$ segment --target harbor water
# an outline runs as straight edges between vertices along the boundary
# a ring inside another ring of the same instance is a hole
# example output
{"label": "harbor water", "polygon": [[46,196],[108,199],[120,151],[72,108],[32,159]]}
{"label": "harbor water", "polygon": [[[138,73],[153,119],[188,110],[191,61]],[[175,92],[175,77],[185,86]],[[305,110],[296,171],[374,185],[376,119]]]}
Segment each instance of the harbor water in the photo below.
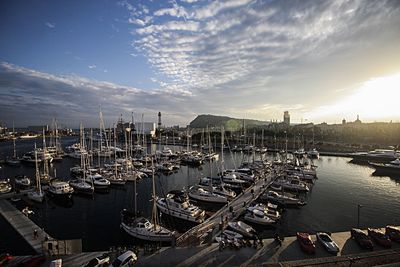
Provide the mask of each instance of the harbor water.
{"label": "harbor water", "polygon": [[[358,214],[358,205],[363,205],[360,209],[360,227],[382,227],[389,224],[400,225],[400,177],[379,176],[374,174],[374,169],[368,166],[349,163],[351,158],[324,156],[314,162],[318,167],[317,171],[318,177],[312,189],[304,198],[308,205],[295,209],[286,209],[281,220],[275,228],[258,229],[265,238],[271,236],[278,231],[286,235],[293,235],[298,231],[306,231],[312,233],[323,230],[331,232],[344,231],[357,226]],[[83,251],[107,250],[113,246],[129,246],[138,243],[120,229],[120,211],[125,208],[131,210],[134,206],[134,183],[128,183],[123,187],[114,187],[107,193],[95,193],[93,198],[82,197],[75,194],[70,202],[57,203],[48,198],[41,204],[24,202],[24,200],[14,203],[19,209],[30,206],[34,213],[30,218],[52,236],[59,239],[82,239]],[[220,169],[220,161],[211,164],[207,162],[199,168],[183,166],[176,172],[168,176],[162,175],[156,176],[157,195],[164,195],[171,190],[187,188],[198,183],[200,176],[214,174]],[[13,254],[30,254],[30,249],[7,222],[0,218],[0,227],[4,234],[0,240],[0,252],[9,252]],[[145,178],[137,183],[137,206],[139,211],[146,216],[151,216],[151,178]],[[79,160],[65,157],[63,161],[51,164],[50,173],[56,171],[57,177],[61,180],[70,180],[69,168],[79,164]],[[34,178],[35,168],[31,166],[22,164],[21,166],[13,167],[3,165],[0,171],[0,179],[12,178],[16,175],[23,174]],[[239,165],[244,160],[249,160],[247,156],[241,153],[225,153],[225,168],[232,168]],[[41,140],[17,140],[17,149],[20,157],[25,152],[33,149],[33,143]],[[12,142],[1,142],[0,147],[0,158],[12,155]],[[63,146],[76,142],[78,138],[71,137],[63,139]],[[181,232],[186,229],[180,225],[175,224],[176,230]],[[162,218],[168,225],[174,224],[167,218]],[[271,159],[272,155],[267,154],[266,157]],[[181,147],[172,147],[177,151]],[[157,149],[155,145],[150,149]]]}

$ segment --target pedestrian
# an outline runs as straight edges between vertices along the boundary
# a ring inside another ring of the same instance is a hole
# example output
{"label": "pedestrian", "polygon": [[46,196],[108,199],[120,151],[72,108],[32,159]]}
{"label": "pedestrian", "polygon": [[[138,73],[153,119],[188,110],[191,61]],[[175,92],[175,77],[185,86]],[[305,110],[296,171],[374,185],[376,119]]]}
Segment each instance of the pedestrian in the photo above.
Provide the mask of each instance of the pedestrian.
{"label": "pedestrian", "polygon": [[33,233],[34,239],[37,239],[38,237],[38,232],[36,228]]}

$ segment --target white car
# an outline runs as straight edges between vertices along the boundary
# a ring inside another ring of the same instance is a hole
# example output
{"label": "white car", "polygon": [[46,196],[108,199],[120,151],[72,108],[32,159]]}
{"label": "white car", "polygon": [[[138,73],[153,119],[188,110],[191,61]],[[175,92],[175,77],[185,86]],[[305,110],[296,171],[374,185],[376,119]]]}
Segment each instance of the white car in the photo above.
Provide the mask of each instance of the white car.
{"label": "white car", "polygon": [[321,244],[328,252],[336,255],[340,250],[338,246],[332,239],[330,235],[324,232],[318,232],[316,233],[317,239]]}
{"label": "white car", "polygon": [[106,254],[101,255],[103,256],[99,256],[92,259],[88,262],[81,266],[82,267],[94,267],[105,266],[105,264],[109,264],[110,260],[110,257]]}
{"label": "white car", "polygon": [[128,250],[116,258],[111,265],[108,266],[111,267],[120,267],[131,266],[137,261],[137,257],[135,253],[129,250]]}

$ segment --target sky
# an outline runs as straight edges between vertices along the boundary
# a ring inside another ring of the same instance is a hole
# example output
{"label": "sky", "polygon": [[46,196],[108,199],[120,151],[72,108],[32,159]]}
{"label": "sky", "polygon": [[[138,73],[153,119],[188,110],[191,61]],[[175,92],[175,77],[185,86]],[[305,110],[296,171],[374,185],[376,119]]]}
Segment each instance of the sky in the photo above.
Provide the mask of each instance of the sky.
{"label": "sky", "polygon": [[6,0],[0,3],[0,123],[19,126],[50,124],[54,117],[63,125],[75,127],[81,122],[89,128],[98,125],[100,109],[108,125],[112,125],[122,115],[126,121],[133,115],[136,120],[156,121],[158,110],[162,113],[163,124],[185,126],[199,114],[210,114],[252,119],[281,121],[285,110],[289,110],[293,122],[338,123],[344,118],[352,122],[359,113],[361,121],[400,121],[400,111],[397,107],[400,94],[400,1],[336,0],[328,1],[300,0],[232,0],[226,1],[208,0],[139,1],[127,0],[118,1],[108,0],[38,0],[34,1]]}

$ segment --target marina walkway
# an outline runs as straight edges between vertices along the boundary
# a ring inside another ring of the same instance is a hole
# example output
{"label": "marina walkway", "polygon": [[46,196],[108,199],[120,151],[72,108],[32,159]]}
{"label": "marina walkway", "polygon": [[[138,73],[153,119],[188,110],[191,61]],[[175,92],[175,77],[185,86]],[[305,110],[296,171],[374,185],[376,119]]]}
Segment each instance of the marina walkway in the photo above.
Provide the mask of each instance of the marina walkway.
{"label": "marina walkway", "polygon": [[[43,254],[43,248],[42,244],[46,237],[52,239],[49,235],[45,232],[31,220],[15,207],[10,203],[6,200],[0,200],[0,213],[8,222],[26,241],[38,254]],[[37,230],[38,234],[37,237],[34,237],[34,230]]]}
{"label": "marina walkway", "polygon": [[[208,266],[249,266],[253,265],[258,266],[309,266],[313,265],[326,266],[349,266],[352,264],[355,266],[369,266],[377,264],[400,263],[400,243],[393,243],[392,249],[386,249],[374,243],[374,251],[365,250],[359,247],[355,240],[350,238],[350,231],[342,232],[332,233],[332,237],[338,245],[341,250],[337,257],[330,254],[318,243],[316,245],[316,255],[309,255],[302,252],[295,236],[288,237],[287,236],[280,247],[273,239],[263,239],[264,245],[257,248],[250,247],[246,247],[238,249],[226,248],[220,251],[217,243],[192,247],[187,247],[165,248],[152,255],[139,255],[139,259],[136,265],[141,266],[197,266],[207,267]],[[311,238],[316,241],[315,235]]]}
{"label": "marina walkway", "polygon": [[235,219],[243,213],[248,205],[253,201],[259,197],[272,182],[276,174],[269,173],[265,175],[267,176],[261,178],[255,182],[255,184],[249,187],[233,200],[223,207],[204,222],[192,228],[177,238],[176,245],[180,246],[199,245],[207,232],[212,231],[211,235],[213,236],[209,237],[209,241],[210,240],[221,231],[218,227],[221,222],[225,220],[231,221]]}

